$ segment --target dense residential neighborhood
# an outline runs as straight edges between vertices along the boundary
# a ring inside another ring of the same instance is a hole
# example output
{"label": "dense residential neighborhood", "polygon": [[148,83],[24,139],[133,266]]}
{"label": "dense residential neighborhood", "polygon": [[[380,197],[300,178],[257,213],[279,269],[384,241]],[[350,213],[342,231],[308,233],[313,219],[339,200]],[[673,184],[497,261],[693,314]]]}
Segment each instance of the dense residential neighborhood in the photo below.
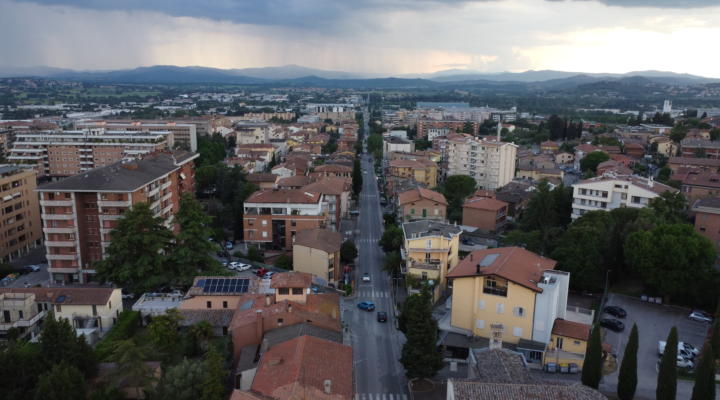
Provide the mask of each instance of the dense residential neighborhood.
{"label": "dense residential neighborhood", "polygon": [[[715,149],[720,130],[719,116],[699,117],[691,108],[676,110],[667,102],[654,113],[623,114],[601,122],[526,111],[519,107],[494,108],[457,102],[401,102],[388,94],[286,88],[272,91],[232,91],[224,109],[195,105],[218,98],[211,92],[189,92],[106,116],[84,114],[14,119],[0,122],[5,164],[0,165],[0,189],[3,193],[1,316],[0,389],[8,399],[40,398],[62,390],[79,394],[71,398],[246,399],[557,399],[653,398],[665,382],[674,382],[678,397],[695,392],[720,355],[720,325],[715,318],[720,290],[720,164]],[[142,110],[176,106],[171,120]]]}

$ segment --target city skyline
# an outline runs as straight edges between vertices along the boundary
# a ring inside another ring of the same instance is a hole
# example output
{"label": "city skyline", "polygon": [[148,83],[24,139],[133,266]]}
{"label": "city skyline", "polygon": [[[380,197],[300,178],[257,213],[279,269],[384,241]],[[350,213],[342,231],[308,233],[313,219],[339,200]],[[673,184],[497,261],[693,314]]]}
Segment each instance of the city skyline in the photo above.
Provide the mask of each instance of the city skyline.
{"label": "city skyline", "polygon": [[[156,65],[199,66],[227,69],[238,68],[257,68],[295,64],[317,69],[365,74],[395,75],[435,72],[454,68],[490,72],[541,70],[578,71],[592,73],[625,73],[630,71],[659,70],[720,78],[720,73],[713,67],[716,55],[706,52],[709,45],[702,40],[720,35],[720,1],[707,0],[680,7],[669,1],[620,1],[614,0],[564,1],[526,0],[477,1],[370,1],[359,4],[346,4],[322,0],[308,1],[298,5],[282,0],[259,3],[239,1],[208,5],[190,2],[146,2],[132,1],[109,5],[88,0],[39,0],[35,1],[0,1],[0,32],[13,39],[0,43],[1,67],[46,66],[79,70],[114,70]],[[703,53],[704,63],[689,62],[692,53]],[[679,57],[671,55],[678,49],[688,56]]]}

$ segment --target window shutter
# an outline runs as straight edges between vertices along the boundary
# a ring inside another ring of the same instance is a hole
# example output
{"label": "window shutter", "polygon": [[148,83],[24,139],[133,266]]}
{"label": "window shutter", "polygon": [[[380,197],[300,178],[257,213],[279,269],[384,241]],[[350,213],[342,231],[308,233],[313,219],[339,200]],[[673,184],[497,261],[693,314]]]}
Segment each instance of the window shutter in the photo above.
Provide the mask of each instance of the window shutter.
{"label": "window shutter", "polygon": [[536,322],[535,320],[535,329],[538,331],[544,331],[544,321],[537,320]]}
{"label": "window shutter", "polygon": [[478,300],[478,309],[481,310],[485,310],[485,300]]}
{"label": "window shutter", "polygon": [[476,328],[479,329],[484,330],[484,320],[476,320]]}
{"label": "window shutter", "polygon": [[501,314],[504,313],[504,304],[500,303],[499,302],[496,306],[496,312]]}
{"label": "window shutter", "polygon": [[524,308],[520,307],[514,307],[513,312],[514,315],[520,317],[524,317]]}
{"label": "window shutter", "polygon": [[522,337],[522,328],[520,327],[514,327],[513,331],[513,335],[518,337]]}

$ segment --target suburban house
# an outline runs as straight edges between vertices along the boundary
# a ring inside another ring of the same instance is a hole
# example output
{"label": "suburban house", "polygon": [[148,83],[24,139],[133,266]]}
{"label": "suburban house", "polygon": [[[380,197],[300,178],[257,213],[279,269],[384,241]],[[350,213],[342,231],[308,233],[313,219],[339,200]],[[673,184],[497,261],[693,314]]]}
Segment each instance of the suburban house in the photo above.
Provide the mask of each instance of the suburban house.
{"label": "suburban house", "polygon": [[323,279],[326,283],[331,283],[335,284],[342,279],[342,272],[340,268],[340,249],[342,242],[342,234],[328,230],[316,228],[305,230],[298,232],[294,238],[292,250],[293,262],[293,267],[294,271],[308,274]]}
{"label": "suburban house", "polygon": [[[720,143],[702,139],[686,139],[681,141],[680,148],[681,156],[691,158],[699,158],[720,159]],[[699,155],[705,155],[702,157]]]}
{"label": "suburban house", "polygon": [[402,225],[404,241],[401,251],[402,259],[405,261],[401,268],[403,274],[407,275],[408,279],[414,281],[410,293],[417,292],[419,282],[432,280],[434,284],[433,295],[433,300],[437,302],[446,286],[446,276],[458,263],[458,253],[459,239],[462,229],[455,225],[425,220],[407,222]]}
{"label": "suburban house", "polygon": [[77,329],[91,329],[96,328],[102,331],[108,331],[114,326],[123,308],[120,288],[60,288],[44,289],[48,296],[52,292],[52,305],[56,319],[65,318],[69,319],[73,327]]}
{"label": "suburban house", "polygon": [[321,211],[327,214],[328,228],[338,231],[340,230],[340,219],[347,216],[348,200],[351,195],[352,185],[350,180],[345,178],[331,178],[327,176],[302,187],[301,190],[305,192],[318,193],[323,196]]}
{"label": "suburban house", "polygon": [[564,175],[564,171],[559,169],[553,168],[543,168],[532,166],[519,166],[517,170],[517,176],[518,178],[535,180],[538,181],[544,178],[556,178],[562,180]]}
{"label": "suburban house", "polygon": [[247,175],[247,179],[260,187],[260,189],[271,189],[277,184],[280,179],[280,174],[271,173],[251,173]]}
{"label": "suburban house", "polygon": [[655,198],[666,191],[677,192],[675,188],[656,182],[651,178],[640,178],[624,175],[608,174],[592,178],[573,184],[573,208],[572,217],[573,221],[589,211],[602,210],[609,211],[616,208],[628,207],[641,208],[647,206]]}
{"label": "suburban house", "polygon": [[[553,270],[557,262],[518,247],[504,247],[502,248],[472,251],[446,276],[452,285],[451,310],[440,322],[440,326],[459,333],[470,334],[494,341],[501,337],[500,348],[505,344],[514,344],[517,351],[523,354],[529,363],[544,365],[546,357],[545,353],[553,348],[551,343],[553,326],[559,320],[568,320],[588,324],[592,323],[593,312],[582,313],[566,310],[570,275],[566,272]],[[581,366],[584,355],[568,350],[564,347],[547,362],[553,362],[558,357],[571,360]],[[569,346],[570,350],[577,350],[573,346]]]}
{"label": "suburban house", "polygon": [[437,177],[437,163],[427,160],[421,159],[417,161],[402,159],[404,160],[391,161],[389,162],[390,170],[390,175],[412,179],[417,182],[426,184],[429,189],[436,187]]}
{"label": "suburban house", "polygon": [[574,155],[572,153],[565,151],[559,151],[554,154],[554,160],[556,164],[565,164],[572,163],[574,159]]}
{"label": "suburban house", "polygon": [[475,197],[467,200],[463,206],[463,214],[462,225],[479,228],[486,233],[495,234],[502,231],[507,222],[508,203],[490,198],[486,197]]}
{"label": "suburban house", "polygon": [[604,151],[599,147],[593,145],[585,144],[580,144],[574,148],[575,152],[574,159],[574,169],[579,170],[580,168],[580,161],[588,154],[592,152],[599,151]]}
{"label": "suburban house", "polygon": [[636,143],[626,143],[625,146],[625,151],[628,156],[638,159],[642,158],[645,154],[645,147],[640,144]]}
{"label": "suburban house", "polygon": [[447,219],[447,208],[448,204],[444,196],[440,193],[420,187],[417,187],[398,194],[398,222],[407,221],[412,221],[420,219],[443,221]]}
{"label": "suburban house", "polygon": [[540,144],[541,146],[541,150],[552,150],[556,151],[559,150],[559,146],[557,142],[549,141],[545,141]]}
{"label": "suburban house", "polygon": [[[353,168],[341,165],[325,164],[324,165],[320,165],[315,168],[315,172],[321,172],[324,176],[333,177],[343,177],[347,178],[351,177]],[[353,156],[354,159],[354,153]]]}
{"label": "suburban house", "polygon": [[274,189],[255,192],[245,201],[243,221],[244,237],[246,242],[256,246],[261,250],[278,250],[285,251],[292,247],[292,237],[301,230],[326,226],[326,216],[322,209],[322,194],[290,189],[286,190]]}
{"label": "suburban house", "polygon": [[709,171],[714,173],[720,171],[720,159],[700,158],[676,157],[670,157],[668,161],[668,165],[675,174],[681,167],[685,167],[693,169]]}

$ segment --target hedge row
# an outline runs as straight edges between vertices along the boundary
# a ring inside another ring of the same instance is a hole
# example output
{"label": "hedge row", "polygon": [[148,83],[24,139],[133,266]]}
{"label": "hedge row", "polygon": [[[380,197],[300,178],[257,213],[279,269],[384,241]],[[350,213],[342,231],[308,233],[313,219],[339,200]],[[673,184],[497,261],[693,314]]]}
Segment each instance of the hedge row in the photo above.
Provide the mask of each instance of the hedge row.
{"label": "hedge row", "polygon": [[139,325],[140,313],[137,311],[125,311],[119,315],[118,320],[105,337],[95,348],[95,354],[98,361],[102,362],[110,353],[110,349],[114,342],[131,338],[135,335]]}

